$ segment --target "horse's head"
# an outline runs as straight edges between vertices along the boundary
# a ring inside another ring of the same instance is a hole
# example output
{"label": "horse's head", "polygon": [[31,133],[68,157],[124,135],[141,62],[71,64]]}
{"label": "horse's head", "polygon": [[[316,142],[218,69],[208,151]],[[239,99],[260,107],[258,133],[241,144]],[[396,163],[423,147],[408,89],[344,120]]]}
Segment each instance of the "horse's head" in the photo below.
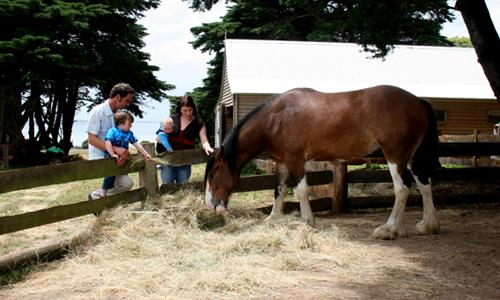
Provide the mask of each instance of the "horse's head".
{"label": "horse's head", "polygon": [[222,146],[220,149],[216,149],[209,157],[207,162],[205,174],[205,205],[208,209],[215,210],[218,214],[222,213],[226,210],[229,197],[238,183],[239,179],[236,172],[231,168],[230,163],[224,159],[224,149]]}

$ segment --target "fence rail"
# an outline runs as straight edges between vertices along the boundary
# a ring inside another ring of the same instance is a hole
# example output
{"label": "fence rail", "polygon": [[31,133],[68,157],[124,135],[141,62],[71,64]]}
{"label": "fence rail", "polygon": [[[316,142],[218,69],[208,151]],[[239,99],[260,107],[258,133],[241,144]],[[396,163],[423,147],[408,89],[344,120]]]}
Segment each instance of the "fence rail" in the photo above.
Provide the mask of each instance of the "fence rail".
{"label": "fence rail", "polygon": [[[84,201],[67,205],[63,205],[17,215],[0,217],[0,235],[69,219],[100,211],[117,205],[144,201],[148,198],[177,190],[179,186],[169,185],[158,186],[157,171],[155,166],[158,160],[167,165],[180,165],[206,162],[206,155],[199,150],[188,150],[169,153],[152,161],[147,161],[135,155],[122,167],[116,167],[113,159],[109,159],[75,162],[0,172],[0,194],[18,190],[82,180],[92,179],[135,172],[139,172],[140,188],[94,201]],[[313,211],[326,211],[343,212],[348,208],[377,207],[393,204],[393,197],[365,197],[347,198],[347,183],[362,183],[391,182],[390,172],[383,170],[362,170],[347,172],[347,163],[333,162],[333,170],[327,171],[307,172],[308,185],[331,185],[330,197],[312,200],[311,205]],[[500,143],[462,143],[440,143],[439,156],[483,156],[500,155]],[[433,181],[474,180],[500,180],[500,168],[480,168],[439,169]],[[18,258],[10,256],[5,260],[0,259],[0,273],[10,270],[24,262],[38,259],[44,255],[60,252],[56,246],[32,251],[24,251]],[[277,180],[275,175],[243,176],[235,192],[253,191],[271,189],[275,187]],[[460,195],[452,201],[463,202],[470,202],[475,195]],[[298,203],[289,202],[285,204],[285,211],[298,210]],[[435,195],[436,203],[449,203],[449,198],[442,195]],[[497,195],[486,195],[485,202],[498,201]],[[201,190],[202,182],[192,182],[187,185]],[[145,145],[150,153],[154,153],[153,144]],[[271,206],[259,208],[263,212],[270,212]],[[418,197],[410,196],[409,204],[416,202]],[[368,157],[379,157],[382,153],[374,153]],[[31,257],[26,253],[35,253]],[[267,158],[265,154],[260,157]]]}
{"label": "fence rail", "polygon": [[[104,177],[135,172],[140,172],[141,188],[136,190],[91,202],[85,201],[73,204],[53,207],[38,211],[11,216],[0,217],[0,235],[98,212],[106,208],[112,207],[121,203],[132,203],[140,201],[145,201],[147,197],[175,190],[175,186],[164,186],[159,190],[156,173],[155,162],[145,160],[137,156],[133,156],[123,167],[117,167],[113,159],[92,160],[37,167],[0,172],[0,193],[36,187]],[[307,173],[308,185],[334,184],[333,194],[330,200],[332,209],[337,212],[342,212],[348,207],[347,190],[347,183],[363,183],[392,182],[389,172],[385,170],[362,170],[347,172],[347,163],[338,164],[334,171],[321,171]],[[500,143],[440,143],[439,156],[473,156],[496,155],[500,154]],[[433,181],[476,180],[483,180],[500,179],[500,168],[485,167],[481,168],[439,169]],[[186,150],[173,152],[155,159],[170,165],[180,165],[206,162],[206,155],[199,150]],[[243,176],[235,192],[253,191],[271,189],[275,187],[277,180],[275,175]],[[201,183],[191,183],[196,188],[201,188]],[[381,154],[374,153],[368,157],[377,157]],[[151,149],[153,145],[145,145]]]}

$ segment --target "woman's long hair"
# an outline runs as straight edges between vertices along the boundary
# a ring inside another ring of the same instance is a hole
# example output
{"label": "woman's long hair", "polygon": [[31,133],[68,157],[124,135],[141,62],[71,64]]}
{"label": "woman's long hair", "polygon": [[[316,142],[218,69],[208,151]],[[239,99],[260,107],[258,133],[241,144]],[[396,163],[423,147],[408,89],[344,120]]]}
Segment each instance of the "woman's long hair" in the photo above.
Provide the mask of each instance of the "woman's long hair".
{"label": "woman's long hair", "polygon": [[192,97],[187,95],[185,96],[181,96],[176,109],[176,114],[177,112],[178,116],[181,116],[181,108],[185,106],[193,109],[193,116],[196,117],[197,117],[197,112],[196,105]]}

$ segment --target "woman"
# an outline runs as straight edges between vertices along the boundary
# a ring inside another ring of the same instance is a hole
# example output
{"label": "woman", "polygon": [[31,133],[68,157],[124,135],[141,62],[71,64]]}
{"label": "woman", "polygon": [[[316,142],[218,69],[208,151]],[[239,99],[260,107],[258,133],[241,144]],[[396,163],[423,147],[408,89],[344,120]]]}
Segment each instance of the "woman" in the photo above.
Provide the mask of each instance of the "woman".
{"label": "woman", "polygon": [[[196,105],[190,96],[182,96],[176,110],[177,115],[172,116],[174,123],[174,130],[168,135],[168,139],[174,151],[177,150],[194,149],[196,142],[198,136],[199,138],[203,149],[207,155],[214,151],[207,139],[205,123],[197,117]],[[182,166],[164,166],[160,167],[160,171],[162,182],[163,184],[170,183],[182,184],[188,180],[191,174],[191,165],[184,165]]]}

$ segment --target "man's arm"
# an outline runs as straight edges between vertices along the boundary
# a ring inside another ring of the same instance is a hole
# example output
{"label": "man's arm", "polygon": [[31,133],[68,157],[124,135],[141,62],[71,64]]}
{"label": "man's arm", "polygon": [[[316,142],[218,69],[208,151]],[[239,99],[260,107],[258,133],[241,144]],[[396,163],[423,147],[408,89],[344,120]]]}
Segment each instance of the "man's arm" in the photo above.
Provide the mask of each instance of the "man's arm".
{"label": "man's arm", "polygon": [[88,133],[88,143],[99,149],[103,151],[106,151],[106,147],[104,141],[100,139],[97,135],[90,133]]}

